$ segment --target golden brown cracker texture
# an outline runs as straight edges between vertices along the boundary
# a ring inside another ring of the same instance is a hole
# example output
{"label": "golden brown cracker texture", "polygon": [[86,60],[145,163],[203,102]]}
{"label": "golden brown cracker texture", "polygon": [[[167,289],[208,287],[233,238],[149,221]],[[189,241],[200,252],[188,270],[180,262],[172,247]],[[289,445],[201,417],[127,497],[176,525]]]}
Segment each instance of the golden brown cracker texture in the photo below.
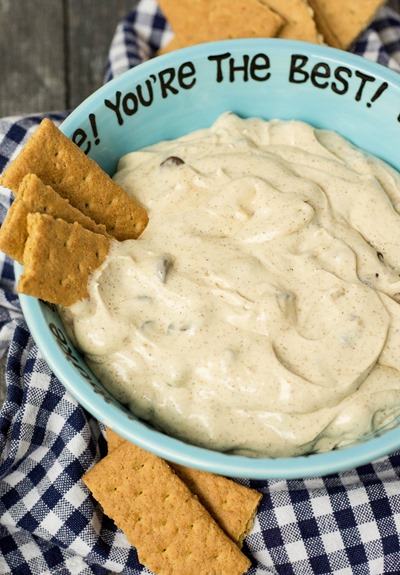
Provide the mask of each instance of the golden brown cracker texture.
{"label": "golden brown cracker texture", "polygon": [[108,454],[109,453],[115,449],[121,444],[128,440],[126,440],[110,428],[106,427],[106,438],[108,450]]}
{"label": "golden brown cracker texture", "polygon": [[96,222],[71,205],[69,201],[64,198],[54,191],[52,187],[44,184],[36,174],[27,174],[23,179],[18,190],[18,198],[24,201],[25,204],[30,212],[36,212],[45,213],[54,217],[63,219],[70,223],[78,222],[88,230],[108,236],[105,224],[96,224]]}
{"label": "golden brown cracker texture", "polygon": [[50,186],[46,186],[35,174],[27,174],[23,179],[19,188],[17,197],[10,208],[0,230],[0,249],[18,262],[22,264],[25,245],[28,236],[27,223],[27,214],[37,212],[47,214],[56,218],[60,218],[70,223],[78,222],[85,228],[97,233],[108,235],[104,225],[97,224],[74,207],[66,200],[57,194]]}
{"label": "golden brown cracker texture", "polygon": [[175,34],[174,38],[165,46],[161,48],[160,53],[165,53],[180,48],[205,42],[236,38],[275,37],[284,24],[284,20],[279,14],[272,10],[260,0],[235,0],[234,4],[229,0],[208,0],[191,2],[187,0],[177,3],[172,0],[161,0],[160,5],[163,12]]}
{"label": "golden brown cracker texture", "polygon": [[284,19],[278,13],[273,11],[260,0],[236,0],[232,10],[232,0],[215,0],[212,4],[208,18],[211,35],[212,40],[253,37],[272,37],[276,36],[285,23]]}
{"label": "golden brown cracker texture", "polygon": [[49,302],[67,307],[88,296],[87,286],[90,274],[104,262],[110,247],[110,240],[103,235],[94,233],[84,228],[78,223],[71,224],[44,214],[37,213],[27,215],[28,233],[23,258],[24,270],[18,281],[18,292],[33,296]]}
{"label": "golden brown cracker texture", "polygon": [[19,154],[4,171],[0,180],[0,184],[11,189],[17,196],[19,187],[25,175],[34,172],[45,184],[50,186],[73,206],[99,224],[104,224],[109,234],[121,240],[136,238],[141,234],[148,222],[147,212],[138,202],[134,200],[76,145],[59,130],[51,120],[45,118],[27,142]]}
{"label": "golden brown cracker texture", "polygon": [[385,2],[382,0],[337,0],[333,2],[330,0],[308,0],[314,11],[314,15],[316,23],[327,43],[331,46],[343,49],[347,49],[370,23],[378,10]]}
{"label": "golden brown cracker texture", "polygon": [[208,14],[213,3],[212,0],[181,0],[178,2],[175,0],[159,0],[158,3],[166,19],[169,23],[173,31],[176,36],[185,36],[187,33],[197,35],[205,36],[206,32],[205,28],[208,20]]}
{"label": "golden brown cracker texture", "polygon": [[[261,494],[254,490],[241,485],[227,478],[204,471],[191,468],[174,463],[168,461],[169,465],[194,494],[229,537],[240,547],[253,526],[254,520],[261,498]],[[112,430],[108,428],[106,434],[109,452],[113,451],[125,440]]]}
{"label": "golden brown cracker texture", "polygon": [[159,49],[158,54],[161,55],[167,53],[186,47],[196,44],[196,41],[191,38],[187,38],[183,36],[174,36],[170,41]]}
{"label": "golden brown cracker texture", "polygon": [[285,23],[276,37],[287,39],[312,42],[313,43],[322,43],[322,39],[313,17],[313,12],[307,0],[262,0],[269,8],[281,16]]}
{"label": "golden brown cracker texture", "polygon": [[221,529],[197,499],[163,459],[149,453],[126,440],[84,475],[83,480],[105,512],[125,534],[129,542],[136,547],[140,562],[159,575],[241,575],[247,571],[250,566],[250,561]]}
{"label": "golden brown cracker texture", "polygon": [[221,527],[240,548],[245,538],[252,528],[256,514],[261,498],[261,494],[224,477],[200,470],[176,464],[177,463],[168,463],[180,478],[199,499],[204,506],[214,518]]}
{"label": "golden brown cracker texture", "polygon": [[0,230],[0,249],[5,253],[18,262],[22,264],[25,245],[28,236],[27,225],[27,216],[29,211],[22,200],[15,199],[8,211]]}

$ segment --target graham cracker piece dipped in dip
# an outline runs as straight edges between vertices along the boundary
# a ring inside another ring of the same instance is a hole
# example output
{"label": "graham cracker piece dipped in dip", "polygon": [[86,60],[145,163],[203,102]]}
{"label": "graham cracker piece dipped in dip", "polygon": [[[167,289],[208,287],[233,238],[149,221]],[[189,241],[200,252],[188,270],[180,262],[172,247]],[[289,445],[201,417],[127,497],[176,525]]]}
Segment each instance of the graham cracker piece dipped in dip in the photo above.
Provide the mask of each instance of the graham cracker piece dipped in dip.
{"label": "graham cracker piece dipped in dip", "polygon": [[30,173],[36,174],[44,184],[49,185],[62,197],[70,202],[70,204],[99,224],[105,224],[108,233],[120,241],[137,238],[145,228],[148,222],[147,212],[139,203],[134,200],[91,159],[85,155],[83,151],[61,132],[49,119],[45,118],[23,148],[17,157],[4,172],[0,180],[0,185],[9,188],[18,198],[18,191],[24,177]]}
{"label": "graham cracker piece dipped in dip", "polygon": [[87,284],[91,273],[104,262],[112,240],[136,239],[147,225],[148,219],[146,210],[115,182],[92,160],[88,157],[48,119],[44,119],[18,155],[1,175],[0,184],[12,190],[15,198],[0,230],[0,249],[25,267],[18,283],[18,291],[61,306],[67,307],[88,296]]}

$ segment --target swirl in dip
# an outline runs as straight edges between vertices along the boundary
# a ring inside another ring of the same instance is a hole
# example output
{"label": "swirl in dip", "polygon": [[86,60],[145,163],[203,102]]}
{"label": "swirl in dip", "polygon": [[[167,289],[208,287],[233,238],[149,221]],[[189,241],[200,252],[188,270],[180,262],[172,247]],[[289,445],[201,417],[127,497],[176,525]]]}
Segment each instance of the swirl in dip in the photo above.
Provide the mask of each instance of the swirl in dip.
{"label": "swirl in dip", "polygon": [[123,156],[114,179],[148,208],[150,222],[140,239],[114,243],[105,264],[90,278],[90,298],[77,303],[66,312],[66,321],[78,347],[83,351],[91,368],[108,389],[135,414],[172,435],[208,448],[256,456],[286,456],[327,450],[349,443],[391,421],[400,411],[400,220],[400,177],[390,166],[358,149],[334,132],[318,130],[300,121],[244,119],[229,113],[222,115],[212,127]]}

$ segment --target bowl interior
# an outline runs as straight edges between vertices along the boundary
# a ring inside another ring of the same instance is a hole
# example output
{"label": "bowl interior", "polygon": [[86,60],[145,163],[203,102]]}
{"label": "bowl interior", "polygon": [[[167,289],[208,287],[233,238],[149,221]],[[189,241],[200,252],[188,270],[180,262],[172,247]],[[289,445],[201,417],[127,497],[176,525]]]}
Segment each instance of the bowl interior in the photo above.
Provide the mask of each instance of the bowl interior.
{"label": "bowl interior", "polygon": [[[394,72],[360,57],[334,49],[299,42],[270,39],[255,40],[236,40],[205,44],[162,56],[140,65],[102,87],[71,113],[61,126],[61,130],[110,175],[114,173],[119,158],[126,153],[165,139],[171,139],[212,124],[221,113],[229,110],[246,117],[259,116],[264,118],[301,119],[317,127],[337,130],[356,145],[378,156],[399,169],[400,161],[396,145],[400,134],[400,78]],[[236,477],[284,479],[325,475],[363,464],[397,449],[400,445],[400,428],[395,428],[367,441],[327,453],[294,458],[258,459],[220,453],[189,445],[161,433],[134,417],[108,393],[88,368],[66,334],[55,307],[28,296],[20,295],[21,306],[32,335],[50,367],[79,403],[101,421],[124,437],[163,457],[186,465]],[[15,263],[17,278],[23,269]]]}

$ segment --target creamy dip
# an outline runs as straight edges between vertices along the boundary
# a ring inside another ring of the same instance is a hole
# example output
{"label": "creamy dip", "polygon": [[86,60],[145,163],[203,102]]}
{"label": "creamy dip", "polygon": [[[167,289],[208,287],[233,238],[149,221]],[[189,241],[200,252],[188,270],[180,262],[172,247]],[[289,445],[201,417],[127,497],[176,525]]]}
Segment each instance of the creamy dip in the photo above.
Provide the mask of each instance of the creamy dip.
{"label": "creamy dip", "polygon": [[300,121],[244,119],[228,113],[221,116],[212,127],[132,153],[121,159],[115,179],[147,207],[151,221],[140,239],[114,243],[105,264],[91,277],[89,299],[70,307],[68,320],[74,337],[94,373],[121,402],[128,404],[133,413],[176,437],[213,449],[257,456],[283,456],[329,450],[352,441],[392,420],[400,411],[400,218],[400,177],[391,167],[357,149],[335,132],[318,130]]}

